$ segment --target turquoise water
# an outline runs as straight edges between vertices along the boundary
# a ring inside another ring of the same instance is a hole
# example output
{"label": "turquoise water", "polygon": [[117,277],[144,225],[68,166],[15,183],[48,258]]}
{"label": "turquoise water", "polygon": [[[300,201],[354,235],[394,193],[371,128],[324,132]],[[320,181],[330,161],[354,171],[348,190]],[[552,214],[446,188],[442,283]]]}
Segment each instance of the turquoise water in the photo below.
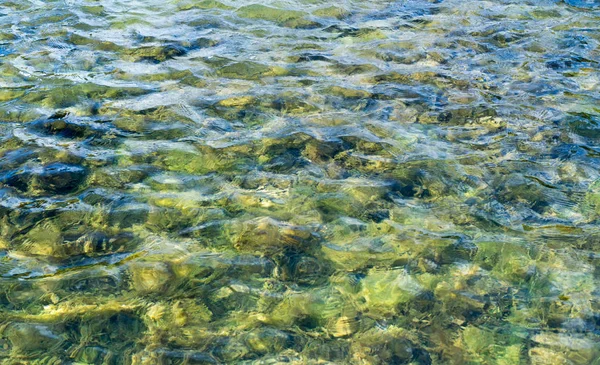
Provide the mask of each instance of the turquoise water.
{"label": "turquoise water", "polygon": [[519,364],[600,364],[600,2],[596,0],[274,1],[158,0],[136,1],[112,0],[0,1],[0,360],[2,364]]}

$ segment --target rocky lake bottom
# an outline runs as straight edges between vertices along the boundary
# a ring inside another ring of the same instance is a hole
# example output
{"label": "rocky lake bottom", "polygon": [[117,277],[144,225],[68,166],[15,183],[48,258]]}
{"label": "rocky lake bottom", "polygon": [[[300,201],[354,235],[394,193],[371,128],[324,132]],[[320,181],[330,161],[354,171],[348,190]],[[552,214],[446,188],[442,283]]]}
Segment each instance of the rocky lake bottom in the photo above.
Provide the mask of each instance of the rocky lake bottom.
{"label": "rocky lake bottom", "polygon": [[395,364],[600,365],[600,0],[400,0],[396,1],[104,0],[0,0],[0,364]]}

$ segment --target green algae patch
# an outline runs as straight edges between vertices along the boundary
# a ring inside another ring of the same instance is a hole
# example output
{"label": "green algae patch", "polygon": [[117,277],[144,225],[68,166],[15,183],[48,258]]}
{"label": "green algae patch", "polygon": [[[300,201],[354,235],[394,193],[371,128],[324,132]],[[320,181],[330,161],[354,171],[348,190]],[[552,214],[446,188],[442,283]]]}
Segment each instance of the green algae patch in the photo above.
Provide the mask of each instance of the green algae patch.
{"label": "green algae patch", "polygon": [[99,5],[97,6],[83,6],[82,9],[83,12],[96,16],[105,16],[106,14],[104,7],[105,6]]}
{"label": "green algae patch", "polygon": [[96,49],[113,52],[124,52],[125,48],[114,43],[109,41],[103,41],[97,40],[93,38],[89,38],[78,34],[72,34],[69,38],[69,42],[75,45],[81,46],[83,45],[90,46]]}
{"label": "green algae patch", "polygon": [[256,100],[256,98],[251,96],[238,96],[240,97],[235,97],[224,99],[218,102],[217,105],[225,107],[245,107],[253,104]]}
{"label": "green algae patch", "polygon": [[240,7],[237,11],[238,15],[246,18],[255,19],[260,19],[272,21],[277,22],[284,22],[288,20],[295,19],[302,17],[306,14],[300,11],[288,10],[284,10],[257,4]]}
{"label": "green algae patch", "polygon": [[217,75],[228,78],[233,78],[249,80],[257,80],[263,77],[279,76],[283,76],[287,74],[287,72],[284,68],[276,66],[269,66],[255,62],[246,61],[242,62],[236,62],[217,69]]}
{"label": "green algae patch", "polygon": [[12,100],[17,99],[25,95],[26,91],[18,89],[12,89],[14,90],[6,89],[2,89],[4,90],[0,90],[0,102],[4,102]]}
{"label": "green algae patch", "polygon": [[175,44],[160,46],[146,46],[135,49],[129,49],[124,52],[125,59],[137,62],[142,61],[159,62],[163,62],[169,59],[185,55],[187,51],[185,47]]}
{"label": "green algae patch", "polygon": [[317,26],[318,24],[305,18],[307,14],[301,11],[280,9],[258,4],[252,4],[240,8],[235,12],[241,17],[251,19],[259,19],[274,22],[280,25],[293,28],[309,28]]}
{"label": "green algae patch", "polygon": [[350,14],[350,12],[343,8],[335,6],[330,6],[328,7],[322,8],[315,10],[312,14],[319,17],[329,17],[333,18],[342,19],[346,17]]}
{"label": "green algae patch", "polygon": [[597,219],[600,215],[600,179],[591,184],[586,194],[583,209],[586,215],[592,219]]}
{"label": "green algae patch", "polygon": [[28,92],[22,99],[25,102],[31,103],[50,108],[65,108],[73,106],[80,102],[87,100],[98,101],[102,101],[108,99],[116,99],[131,96],[137,96],[149,93],[151,91],[135,87],[113,87],[105,86],[89,83],[83,84],[58,86],[52,88],[48,88]]}
{"label": "green algae patch", "polygon": [[324,91],[332,95],[338,96],[349,99],[362,99],[370,97],[371,95],[368,91],[347,88],[338,86],[331,86]]}
{"label": "green algae patch", "polygon": [[0,30],[0,317],[0,362],[10,364],[333,364],[488,365],[594,364],[600,356],[598,281],[600,262],[600,175],[598,171],[597,42],[595,10],[572,11],[562,2],[521,6],[502,1],[483,9],[458,0],[450,5],[372,2],[336,4],[323,1],[244,3],[222,0],[140,2],[129,11],[103,2],[5,1],[4,23],[32,25]]}
{"label": "green algae patch", "polygon": [[178,5],[179,10],[202,9],[211,9],[230,10],[234,8],[223,3],[215,0],[204,0],[200,1],[196,1],[192,3]]}

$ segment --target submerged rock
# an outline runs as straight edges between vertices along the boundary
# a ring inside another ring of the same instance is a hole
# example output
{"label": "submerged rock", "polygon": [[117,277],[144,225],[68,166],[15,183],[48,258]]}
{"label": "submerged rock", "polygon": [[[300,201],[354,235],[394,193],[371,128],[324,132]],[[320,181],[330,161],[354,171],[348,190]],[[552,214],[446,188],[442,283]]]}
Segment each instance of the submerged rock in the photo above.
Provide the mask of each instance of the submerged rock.
{"label": "submerged rock", "polygon": [[313,10],[313,15],[321,17],[331,17],[339,19],[342,19],[346,17],[350,14],[350,12],[343,8],[336,6],[330,6],[328,7],[320,8],[314,11]]}
{"label": "submerged rock", "polygon": [[191,3],[187,4],[183,4],[179,5],[179,9],[183,10],[198,9],[219,9],[226,10],[233,9],[233,7],[226,5],[221,2],[214,0],[203,0],[199,1],[195,1]]}
{"label": "submerged rock", "polygon": [[390,326],[386,328],[374,328],[357,336],[352,342],[351,348],[352,358],[355,362],[382,364],[398,363],[431,365],[432,361],[428,352],[410,340],[411,335],[405,330],[394,326]]}
{"label": "submerged rock", "polygon": [[72,192],[78,189],[81,184],[85,181],[88,172],[86,168],[76,165],[72,165],[60,163],[52,163],[42,167],[40,171],[33,172],[33,188],[41,190],[48,193],[52,193],[63,194]]}
{"label": "submerged rock", "polygon": [[395,313],[399,304],[411,301],[414,298],[422,291],[421,285],[403,270],[381,270],[371,269],[365,278],[361,279],[361,291],[357,294],[363,301],[363,309],[376,318],[386,317]]}
{"label": "submerged rock", "polygon": [[88,172],[87,168],[77,165],[56,162],[41,166],[24,168],[13,172],[5,176],[4,183],[23,191],[30,189],[36,193],[47,194],[67,194],[77,191],[87,178]]}
{"label": "submerged rock", "polygon": [[318,26],[318,23],[317,23],[305,18],[307,14],[301,11],[295,10],[288,10],[280,9],[258,4],[253,4],[251,5],[243,6],[237,10],[237,13],[240,17],[252,19],[260,19],[274,22],[280,25],[292,28],[312,28]]}
{"label": "submerged rock", "polygon": [[273,67],[255,62],[247,61],[243,61],[241,62],[237,62],[224,66],[217,70],[217,74],[223,77],[251,80],[257,80],[262,77],[271,76],[279,76],[284,75],[288,72],[280,67]]}
{"label": "submerged rock", "polygon": [[237,249],[245,251],[277,252],[288,248],[299,251],[304,251],[310,249],[317,241],[317,237],[310,229],[281,222],[271,218],[261,218],[245,222],[238,228],[240,232],[233,237],[234,245]]}
{"label": "submerged rock", "polygon": [[186,48],[177,44],[168,44],[170,45],[158,46],[146,46],[135,49],[127,50],[125,54],[127,58],[135,62],[143,61],[147,61],[159,63],[177,57],[184,56],[187,52]]}
{"label": "submerged rock", "polygon": [[52,119],[48,120],[45,120],[29,124],[28,127],[36,131],[49,135],[57,135],[64,138],[87,138],[87,137],[100,135],[100,131],[95,130],[91,127],[83,124],[78,124],[68,120],[62,119]]}
{"label": "submerged rock", "polygon": [[131,285],[134,290],[141,293],[156,293],[161,292],[167,288],[168,283],[172,280],[173,276],[170,268],[166,263],[156,262],[135,262],[129,265],[129,269],[132,279]]}
{"label": "submerged rock", "polygon": [[28,356],[35,354],[40,356],[54,348],[59,346],[65,341],[56,334],[47,326],[43,324],[27,323],[13,323],[3,330],[2,337],[9,340],[11,349],[16,353]]}
{"label": "submerged rock", "polygon": [[266,327],[264,328],[255,330],[249,333],[245,337],[245,341],[252,351],[258,354],[278,353],[287,348],[291,347],[293,344],[293,339],[290,334],[273,328]]}

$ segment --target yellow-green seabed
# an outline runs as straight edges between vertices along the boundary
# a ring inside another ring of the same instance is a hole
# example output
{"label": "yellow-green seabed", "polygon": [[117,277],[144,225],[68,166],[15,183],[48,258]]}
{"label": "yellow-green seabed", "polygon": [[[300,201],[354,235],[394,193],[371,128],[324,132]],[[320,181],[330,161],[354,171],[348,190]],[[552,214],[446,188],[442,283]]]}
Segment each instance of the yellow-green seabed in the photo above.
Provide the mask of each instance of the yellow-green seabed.
{"label": "yellow-green seabed", "polygon": [[0,0],[0,364],[221,364],[600,365],[600,2],[596,0],[451,0],[347,1],[85,0]]}

